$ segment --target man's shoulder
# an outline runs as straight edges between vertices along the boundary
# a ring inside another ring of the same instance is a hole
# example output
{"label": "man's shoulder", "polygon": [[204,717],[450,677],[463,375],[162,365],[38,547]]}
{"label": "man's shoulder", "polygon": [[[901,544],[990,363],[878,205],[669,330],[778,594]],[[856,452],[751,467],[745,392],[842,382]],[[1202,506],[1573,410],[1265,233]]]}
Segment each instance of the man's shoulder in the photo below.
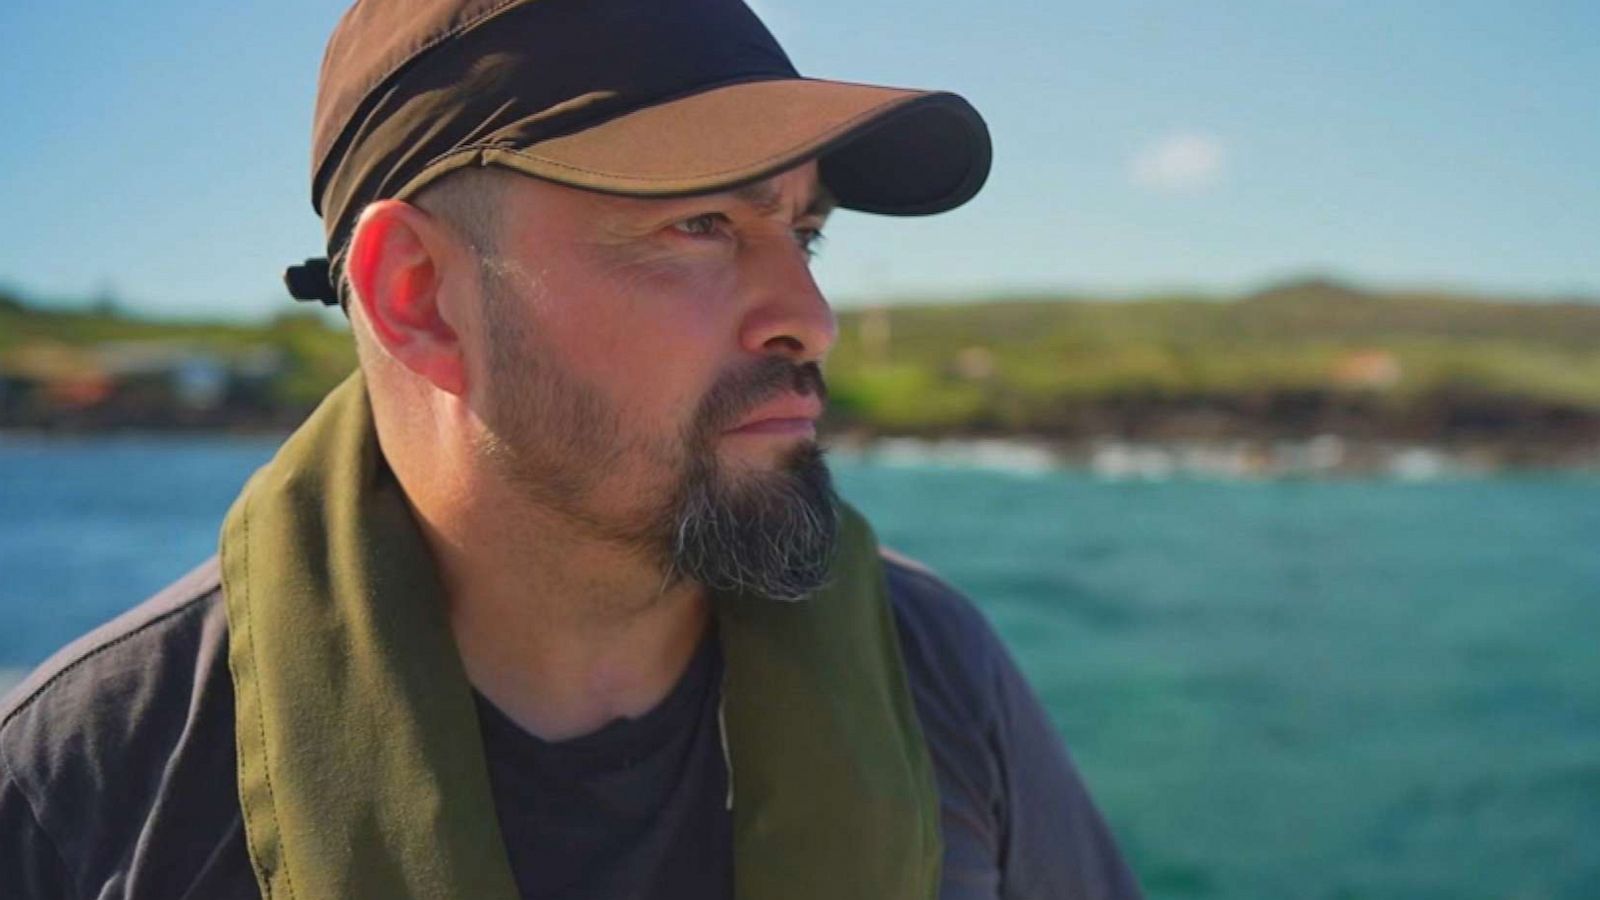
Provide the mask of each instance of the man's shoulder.
{"label": "man's shoulder", "polygon": [[126,772],[130,757],[156,764],[179,738],[201,688],[226,661],[226,633],[217,562],[214,557],[145,601],[66,645],[44,662],[0,700],[0,756],[5,776],[44,790],[115,759],[119,764],[112,769]]}
{"label": "man's shoulder", "polygon": [[234,771],[232,684],[228,673],[226,620],[216,560],[209,560],[156,595],[62,648],[0,702],[0,822],[6,832],[0,842],[0,896],[108,895],[113,884],[118,896],[254,897],[235,791],[218,788],[231,782]]}
{"label": "man's shoulder", "polygon": [[908,679],[925,717],[935,709],[965,720],[977,738],[996,708],[997,670],[1009,659],[1005,646],[984,614],[971,599],[924,564],[885,547],[879,551]]}
{"label": "man's shoulder", "polygon": [[927,629],[946,639],[993,635],[987,621],[970,598],[946,581],[928,566],[891,548],[883,547],[879,551],[892,604],[897,618]]}
{"label": "man's shoulder", "polygon": [[995,630],[972,601],[920,564],[887,550],[881,554],[908,680],[941,789],[945,845],[946,896],[1066,896],[1092,898],[1138,898],[1140,891],[1045,709]]}
{"label": "man's shoulder", "polygon": [[214,556],[151,597],[65,645],[37,667],[0,700],[0,733],[7,731],[15,720],[43,708],[76,701],[75,696],[85,685],[96,691],[113,691],[156,673],[158,661],[193,647],[197,649],[208,615],[220,614],[220,568]]}

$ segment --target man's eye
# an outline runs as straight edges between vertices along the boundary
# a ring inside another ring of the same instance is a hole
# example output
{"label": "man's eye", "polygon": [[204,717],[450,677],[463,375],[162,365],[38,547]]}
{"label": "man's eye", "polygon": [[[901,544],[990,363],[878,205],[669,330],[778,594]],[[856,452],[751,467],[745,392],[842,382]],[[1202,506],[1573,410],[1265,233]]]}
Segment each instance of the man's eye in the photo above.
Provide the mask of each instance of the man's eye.
{"label": "man's eye", "polygon": [[704,213],[676,222],[672,227],[679,232],[693,236],[709,236],[717,233],[721,225],[727,221],[726,216],[720,213]]}
{"label": "man's eye", "polygon": [[817,228],[799,228],[794,231],[796,241],[808,260],[816,257],[824,240],[824,236],[821,230]]}

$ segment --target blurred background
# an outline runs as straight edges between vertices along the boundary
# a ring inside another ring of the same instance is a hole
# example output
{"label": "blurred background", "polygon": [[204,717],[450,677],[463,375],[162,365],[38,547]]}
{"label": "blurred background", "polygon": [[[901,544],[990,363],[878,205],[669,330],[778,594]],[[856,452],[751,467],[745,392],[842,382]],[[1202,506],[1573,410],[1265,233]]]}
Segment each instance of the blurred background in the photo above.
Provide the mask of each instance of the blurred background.
{"label": "blurred background", "polygon": [[[967,208],[923,221],[836,215],[815,269],[841,315],[841,341],[830,362],[830,442],[841,487],[894,546],[923,559],[976,599],[1030,674],[1151,897],[1600,897],[1600,213],[1600,6],[1585,2],[938,3],[762,0],[754,5],[805,74],[960,91],[988,117],[997,150],[991,183]],[[322,48],[342,2],[97,4],[24,0],[0,5],[0,205],[0,691],[75,635],[129,607],[214,551],[220,518],[246,477],[354,362],[340,316],[292,304],[277,281],[284,265],[323,252],[308,194],[309,119]]]}

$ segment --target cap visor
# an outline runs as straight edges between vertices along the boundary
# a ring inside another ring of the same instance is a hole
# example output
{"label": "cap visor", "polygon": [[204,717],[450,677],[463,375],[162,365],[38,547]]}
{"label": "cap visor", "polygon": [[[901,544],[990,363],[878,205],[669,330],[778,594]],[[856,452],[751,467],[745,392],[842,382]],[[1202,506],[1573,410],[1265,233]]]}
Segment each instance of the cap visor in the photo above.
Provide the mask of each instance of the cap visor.
{"label": "cap visor", "polygon": [[710,193],[764,178],[814,157],[820,158],[823,179],[842,207],[893,215],[923,215],[955,208],[976,194],[988,175],[991,153],[988,132],[977,112],[958,95],[811,79],[784,79],[728,84],[627,113],[586,129],[519,148],[478,149],[482,161],[579,188],[629,196],[664,197]]}

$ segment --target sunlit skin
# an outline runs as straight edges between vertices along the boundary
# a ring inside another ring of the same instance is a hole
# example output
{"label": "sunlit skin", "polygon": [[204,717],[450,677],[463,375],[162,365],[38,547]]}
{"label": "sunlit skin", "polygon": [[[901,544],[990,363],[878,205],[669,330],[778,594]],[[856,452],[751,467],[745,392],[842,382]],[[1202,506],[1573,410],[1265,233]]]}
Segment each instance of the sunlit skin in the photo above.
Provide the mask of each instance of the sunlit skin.
{"label": "sunlit skin", "polygon": [[[692,581],[665,585],[659,565],[517,490],[480,449],[493,424],[491,367],[476,258],[453,230],[415,205],[389,199],[366,208],[353,235],[347,265],[354,296],[350,312],[370,386],[380,443],[435,553],[448,596],[449,619],[469,678],[482,693],[530,731],[549,740],[587,734],[616,718],[638,716],[662,700],[684,669],[710,622],[707,597]],[[592,477],[584,512],[599,521],[627,521],[671,486],[682,432],[718,376],[764,355],[820,363],[836,339],[836,319],[809,272],[809,249],[829,210],[812,162],[738,190],[691,199],[614,198],[518,176],[505,178],[506,215],[498,245],[502,274],[516,289],[527,352],[591,389],[617,412],[619,450],[603,464],[562,458]],[[720,462],[734,471],[773,469],[798,442],[812,440],[819,401],[792,394],[762,404],[715,442]]]}

